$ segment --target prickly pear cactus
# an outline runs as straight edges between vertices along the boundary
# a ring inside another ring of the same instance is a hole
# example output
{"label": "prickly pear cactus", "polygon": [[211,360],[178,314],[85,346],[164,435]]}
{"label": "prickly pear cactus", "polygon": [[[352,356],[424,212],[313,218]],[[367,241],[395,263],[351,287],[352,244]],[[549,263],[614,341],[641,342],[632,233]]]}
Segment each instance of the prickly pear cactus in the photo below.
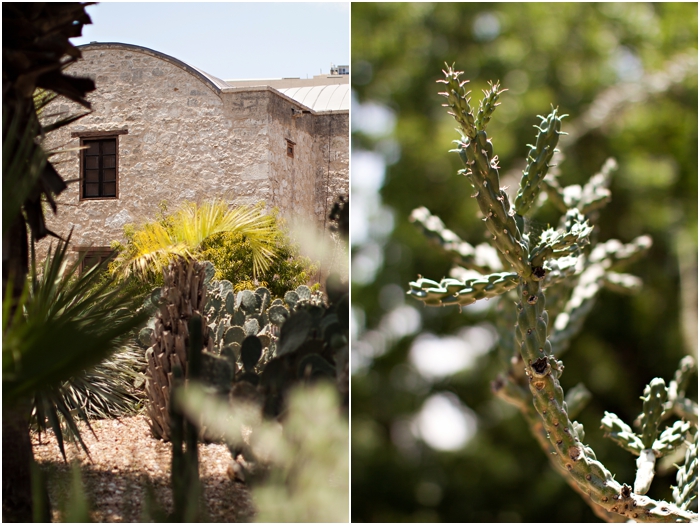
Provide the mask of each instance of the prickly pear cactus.
{"label": "prickly pear cactus", "polygon": [[[323,378],[338,382],[338,373],[347,357],[348,332],[347,313],[347,295],[331,292],[335,282],[334,276],[329,279],[329,304],[321,292],[314,292],[304,284],[286,293],[283,300],[276,299],[270,302],[270,295],[259,289],[253,294],[242,293],[236,297],[236,304],[247,312],[245,320],[239,315],[240,324],[231,327],[224,337],[235,338],[236,342],[224,347],[221,353],[236,363],[236,374],[231,394],[233,403],[238,395],[251,396],[250,385],[256,387],[258,396],[267,415],[276,416],[283,410],[286,393],[292,385],[298,382]],[[338,311],[345,316],[344,321],[339,319]],[[340,350],[345,347],[345,355]]]}
{"label": "prickly pear cactus", "polygon": [[[600,208],[610,200],[609,181],[616,164],[612,159],[584,186],[561,187],[549,169],[562,131],[562,116],[555,108],[540,122],[513,205],[500,183],[498,159],[486,129],[502,92],[498,83],[490,85],[476,111],[472,111],[467,84],[453,68],[447,67],[444,78],[446,106],[459,125],[460,136],[455,149],[465,166],[460,172],[471,184],[492,243],[474,247],[458,237],[424,207],[413,211],[411,218],[427,236],[453,255],[456,264],[449,277],[438,282],[422,277],[409,284],[408,294],[429,306],[468,305],[480,299],[507,297],[502,307],[500,354],[507,371],[492,384],[494,393],[520,409],[535,436],[557,469],[591,506],[597,515],[607,521],[682,522],[697,521],[697,402],[685,398],[685,386],[695,367],[693,359],[686,356],[669,386],[660,378],[653,379],[645,390],[638,434],[616,415],[607,412],[601,423],[610,438],[638,457],[634,487],[619,483],[584,442],[584,427],[572,419],[590,396],[582,384],[565,395],[559,380],[565,367],[559,358],[580,330],[601,288],[631,294],[642,286],[637,276],[619,272],[627,264],[643,255],[652,243],[647,235],[625,244],[613,239],[590,247]],[[678,470],[678,486],[673,488],[674,502],[656,501],[645,496],[653,479],[655,460],[674,451],[686,441],[690,441],[685,464]],[[562,213],[558,226],[539,233],[529,228],[529,218],[547,198]],[[679,418],[669,426],[662,422],[672,415]]]}

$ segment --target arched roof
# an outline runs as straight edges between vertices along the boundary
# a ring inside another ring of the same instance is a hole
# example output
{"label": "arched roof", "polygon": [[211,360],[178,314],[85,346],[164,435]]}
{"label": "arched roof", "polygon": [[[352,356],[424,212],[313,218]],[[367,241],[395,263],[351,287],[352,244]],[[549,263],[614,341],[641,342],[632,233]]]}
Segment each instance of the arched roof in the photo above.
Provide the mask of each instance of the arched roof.
{"label": "arched roof", "polygon": [[337,84],[333,85],[328,85],[285,88],[275,88],[280,92],[317,112],[349,110],[350,100],[350,88],[349,84]]}
{"label": "arched roof", "polygon": [[96,49],[121,49],[134,51],[144,53],[169,62],[197,77],[203,82],[208,85],[219,95],[222,89],[229,86],[226,82],[197,68],[169,55],[141,46],[115,42],[91,42],[91,43],[78,46],[81,50]]}
{"label": "arched roof", "polygon": [[[341,111],[349,111],[350,99],[350,89],[349,84],[331,84],[327,85],[283,88],[279,87],[269,88],[309,108],[314,112]],[[217,95],[221,95],[222,91],[237,86],[235,81],[229,83],[169,55],[152,49],[137,45],[115,42],[93,42],[79,46],[81,50],[93,50],[109,49],[126,50],[144,53],[168,62],[186,71],[196,77],[211,88]]]}

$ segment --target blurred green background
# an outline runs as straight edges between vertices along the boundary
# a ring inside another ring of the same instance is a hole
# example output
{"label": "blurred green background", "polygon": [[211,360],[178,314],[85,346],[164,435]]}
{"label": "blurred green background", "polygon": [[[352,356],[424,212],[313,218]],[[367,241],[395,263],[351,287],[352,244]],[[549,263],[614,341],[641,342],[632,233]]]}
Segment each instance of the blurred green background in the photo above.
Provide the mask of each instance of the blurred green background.
{"label": "blurred green background", "polygon": [[[415,207],[426,206],[464,239],[475,245],[486,240],[468,180],[456,174],[461,167],[457,154],[447,152],[459,136],[438,95],[445,61],[466,73],[476,105],[488,80],[500,80],[505,92],[488,128],[512,202],[538,118],[555,106],[568,115],[562,128],[571,134],[561,141],[561,186],[585,183],[611,155],[620,164],[613,176],[611,202],[603,211],[596,234],[600,241],[616,238],[624,242],[647,233],[655,242],[648,256],[626,270],[644,279],[643,291],[634,297],[602,292],[582,331],[562,358],[566,368],[560,381],[565,390],[583,381],[594,397],[578,419],[586,426],[586,441],[620,482],[633,483],[635,458],[602,436],[599,423],[605,409],[631,423],[641,410],[640,394],[654,376],[670,380],[683,354],[697,355],[697,188],[698,178],[697,3],[469,3],[411,4],[352,3],[352,21],[352,521],[485,521],[573,522],[598,520],[584,502],[554,471],[517,411],[491,395],[490,384],[500,370],[492,325],[498,301],[479,302],[460,313],[456,308],[427,308],[405,296],[408,282],[421,275],[438,281],[449,273],[451,259],[426,241],[407,218]],[[669,500],[676,469],[666,463],[648,495]],[[557,223],[546,207],[538,220]]]}

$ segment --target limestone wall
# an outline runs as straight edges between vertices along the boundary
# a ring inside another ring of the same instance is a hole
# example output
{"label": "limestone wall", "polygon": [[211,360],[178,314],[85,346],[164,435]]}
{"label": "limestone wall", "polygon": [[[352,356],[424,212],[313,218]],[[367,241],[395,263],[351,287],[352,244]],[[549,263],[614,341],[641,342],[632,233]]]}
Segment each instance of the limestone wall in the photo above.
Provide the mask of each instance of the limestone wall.
{"label": "limestone wall", "polygon": [[[272,182],[271,203],[279,208],[286,218],[303,217],[315,222],[314,211],[314,195],[313,191],[315,156],[313,130],[313,116],[306,114],[296,118],[292,116],[292,107],[286,99],[275,96],[270,105],[270,126],[271,176]],[[294,157],[290,158],[287,154],[287,139],[294,143]]]}
{"label": "limestone wall", "polygon": [[[73,227],[73,246],[108,246],[114,240],[123,240],[123,226],[128,223],[138,224],[155,219],[161,202],[166,202],[172,211],[181,200],[203,200],[222,198],[233,204],[251,204],[264,200],[269,208],[277,206],[286,218],[294,217],[320,225],[336,194],[348,192],[348,115],[305,114],[300,118],[292,118],[292,108],[301,109],[299,104],[268,87],[232,89],[169,57],[139,47],[100,44],[83,48],[83,59],[69,69],[69,74],[93,77],[98,88],[88,96],[94,111],[82,119],[51,134],[46,143],[47,147],[77,147],[81,139],[70,137],[73,132],[128,130],[119,137],[119,172],[118,199],[80,199],[79,183],[72,183],[59,199],[59,214],[48,218],[49,228],[64,236]],[[79,178],[80,153],[76,151],[61,155],[57,168],[66,181]],[[80,111],[80,106],[64,102],[54,103],[51,110]],[[286,138],[296,143],[294,159],[287,157]],[[330,165],[328,125],[331,120]]]}
{"label": "limestone wall", "polygon": [[322,224],[338,195],[349,196],[349,120],[345,114],[326,114],[315,117],[316,155],[319,160],[315,169],[315,185],[314,189],[315,197],[315,215]]}

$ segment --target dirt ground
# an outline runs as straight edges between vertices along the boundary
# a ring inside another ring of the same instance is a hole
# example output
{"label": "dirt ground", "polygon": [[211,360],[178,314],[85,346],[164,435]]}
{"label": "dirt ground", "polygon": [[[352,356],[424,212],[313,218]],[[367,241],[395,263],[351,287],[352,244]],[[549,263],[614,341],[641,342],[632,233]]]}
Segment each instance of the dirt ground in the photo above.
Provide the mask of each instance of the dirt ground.
{"label": "dirt ground", "polygon": [[[66,443],[67,464],[63,459],[53,433],[32,436],[35,459],[48,479],[53,521],[62,521],[61,512],[69,493],[71,482],[71,461],[79,461],[83,480],[92,513],[92,519],[97,522],[141,522],[148,518],[143,515],[147,486],[152,487],[158,504],[168,511],[172,510],[172,495],[170,485],[171,444],[152,437],[146,416],[139,415],[118,420],[91,421],[95,436],[84,423],[80,423],[81,434],[90,454],[90,458],[72,444]],[[224,444],[199,444],[200,475],[208,514],[202,521],[209,522],[237,522],[252,521],[255,512],[248,489],[244,483],[231,480],[227,471],[232,457]]]}

